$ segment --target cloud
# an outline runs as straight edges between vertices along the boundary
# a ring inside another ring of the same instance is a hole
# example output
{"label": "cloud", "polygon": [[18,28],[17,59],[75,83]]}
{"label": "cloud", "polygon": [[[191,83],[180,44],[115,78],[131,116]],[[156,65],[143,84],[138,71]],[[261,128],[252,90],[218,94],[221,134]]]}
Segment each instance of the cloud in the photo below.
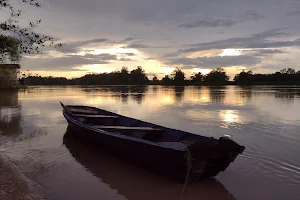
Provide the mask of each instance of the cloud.
{"label": "cloud", "polygon": [[264,18],[264,15],[263,15],[259,13],[254,10],[249,10],[247,11],[246,11],[242,13],[237,16],[239,18],[240,22],[249,21],[257,21]]}
{"label": "cloud", "polygon": [[263,54],[275,54],[282,53],[286,53],[285,51],[278,49],[244,49],[246,50],[241,50],[239,51],[246,52],[254,52],[258,55]]}
{"label": "cloud", "polygon": [[128,45],[121,48],[130,48],[139,49],[148,48],[152,48],[152,47],[148,45],[142,44],[133,43],[133,44]]}
{"label": "cloud", "polygon": [[110,64],[110,61],[118,60],[116,56],[117,55],[105,54],[86,54],[84,55],[66,55],[62,57],[48,57],[40,58],[36,59],[28,57],[23,60],[23,65],[27,68],[32,70],[32,69],[36,70],[65,71],[77,69],[76,67],[83,66],[81,65],[100,64]]}
{"label": "cloud", "polygon": [[262,60],[258,57],[254,56],[241,55],[243,56],[224,56],[206,57],[188,58],[184,57],[178,58],[172,60],[168,63],[166,64],[173,65],[183,65],[185,69],[186,68],[192,68],[196,67],[209,68],[209,69],[221,67],[240,66],[250,66],[258,64]]}
{"label": "cloud", "polygon": [[124,43],[135,40],[133,37],[129,37],[127,38],[126,38],[118,42],[119,43]]}
{"label": "cloud", "polygon": [[[55,53],[60,56],[71,54],[97,53],[100,49],[106,52],[115,52],[114,48],[122,46],[136,48],[139,53],[122,49],[122,52],[133,52],[138,54],[134,57],[130,55],[115,53],[119,59],[123,58],[137,58],[134,65],[146,66],[147,71],[159,72],[161,67],[149,66],[144,58],[153,57],[164,63],[183,57],[196,57],[208,55],[216,56],[224,49],[264,49],[264,51],[243,52],[244,55],[261,57],[265,63],[280,58],[288,58],[293,61],[294,67],[300,69],[297,62],[300,49],[298,40],[300,31],[298,24],[298,19],[300,8],[299,0],[267,0],[241,0],[219,1],[213,0],[209,1],[199,0],[154,0],[150,1],[140,0],[88,0],[88,4],[81,0],[72,0],[72,4],[66,0],[55,0],[50,3],[45,1],[49,9],[36,9],[29,7],[25,9],[27,13],[37,13],[33,16],[24,14],[20,22],[21,26],[26,25],[28,20],[32,20],[32,17],[42,18],[43,22],[35,31],[59,38],[65,45],[59,49],[51,50],[49,57]],[[86,58],[78,62],[98,62],[94,59],[109,62],[109,68],[120,69],[123,65],[121,61],[96,58]],[[26,62],[26,66],[33,66],[42,67],[43,63],[38,59],[31,59],[31,63]],[[265,51],[265,49],[277,49],[290,52],[284,53]],[[58,68],[56,61],[52,65],[49,58],[48,69]],[[188,24],[182,27],[199,27],[198,32],[196,28],[177,28],[182,24]],[[290,27],[287,29],[279,29],[283,27]],[[124,60],[124,65],[130,64]],[[22,60],[20,65],[25,66]],[[96,49],[93,53],[89,50]]]}
{"label": "cloud", "polygon": [[238,22],[236,22],[231,19],[210,19],[212,20],[204,19],[200,19],[190,23],[186,23],[178,25],[178,27],[183,28],[198,28],[215,27],[229,27],[234,25]]}
{"label": "cloud", "polygon": [[91,54],[87,53],[89,54],[85,54],[83,57],[87,59],[95,59],[106,60],[104,61],[109,60],[117,60],[117,56],[115,55],[105,53],[101,54]]}
{"label": "cloud", "polygon": [[184,53],[194,52],[206,50],[219,49],[226,49],[233,48],[238,49],[261,48],[274,48],[290,46],[297,46],[300,44],[300,40],[299,39],[295,40],[285,41],[270,41],[267,39],[274,37],[276,38],[281,36],[285,36],[287,34],[281,31],[285,29],[272,29],[260,33],[254,34],[250,36],[246,37],[239,37],[226,39],[222,40],[218,40],[210,42],[192,44],[190,45],[186,45],[186,46],[191,48],[181,49],[180,48],[179,52]]}
{"label": "cloud", "polygon": [[108,39],[102,38],[98,38],[100,39],[95,39],[79,41],[76,42],[64,43],[62,47],[60,48],[56,48],[57,51],[64,53],[76,53],[80,51],[82,47],[92,44],[106,43],[110,43],[111,41]]}
{"label": "cloud", "polygon": [[238,23],[244,22],[247,21],[257,21],[263,18],[264,18],[264,16],[253,10],[249,10],[244,12],[236,16],[230,16],[226,18],[208,19],[202,18],[195,21],[178,25],[179,28],[184,28],[188,29],[193,28],[199,28],[218,27],[226,27],[224,28],[230,27]]}
{"label": "cloud", "polygon": [[155,58],[150,58],[152,57],[148,58],[143,59],[145,60],[155,60]]}
{"label": "cloud", "polygon": [[181,54],[180,53],[174,52],[172,53],[168,53],[163,56],[163,58],[168,58],[177,57]]}
{"label": "cloud", "polygon": [[289,12],[285,15],[287,16],[300,16],[300,10],[294,10],[296,11]]}
{"label": "cloud", "polygon": [[132,59],[128,58],[121,58],[117,60],[121,61],[134,61]]}
{"label": "cloud", "polygon": [[118,53],[120,54],[130,56],[135,56],[137,54],[133,53]]}
{"label": "cloud", "polygon": [[130,44],[126,46],[120,47],[123,48],[127,48],[140,49],[155,48],[165,48],[168,46],[152,46],[144,44],[136,43],[132,43],[134,44]]}

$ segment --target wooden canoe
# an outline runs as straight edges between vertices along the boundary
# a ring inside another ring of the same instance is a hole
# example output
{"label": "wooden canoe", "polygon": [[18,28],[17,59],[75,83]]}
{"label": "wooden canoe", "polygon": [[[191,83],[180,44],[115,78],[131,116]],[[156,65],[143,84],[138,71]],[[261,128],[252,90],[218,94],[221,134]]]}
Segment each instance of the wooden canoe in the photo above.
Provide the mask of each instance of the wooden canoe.
{"label": "wooden canoe", "polygon": [[245,148],[227,137],[221,137],[218,139],[198,135],[179,130],[159,126],[154,124],[131,118],[93,107],[71,105],[65,106],[61,104],[63,108],[63,114],[74,134],[79,138],[104,148],[137,164],[169,177],[176,179],[182,182],[210,178],[215,176],[220,172],[225,170]]}

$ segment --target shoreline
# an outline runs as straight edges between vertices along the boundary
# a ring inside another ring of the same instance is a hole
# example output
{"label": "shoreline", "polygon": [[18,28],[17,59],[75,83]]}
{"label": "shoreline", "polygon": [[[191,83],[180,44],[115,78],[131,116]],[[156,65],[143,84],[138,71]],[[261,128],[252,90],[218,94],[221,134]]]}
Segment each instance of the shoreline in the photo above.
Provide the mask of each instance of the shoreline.
{"label": "shoreline", "polygon": [[0,152],[0,194],[1,200],[13,200],[11,199],[18,200],[44,200],[37,191],[37,185],[31,180],[24,175],[18,168],[7,156]]}

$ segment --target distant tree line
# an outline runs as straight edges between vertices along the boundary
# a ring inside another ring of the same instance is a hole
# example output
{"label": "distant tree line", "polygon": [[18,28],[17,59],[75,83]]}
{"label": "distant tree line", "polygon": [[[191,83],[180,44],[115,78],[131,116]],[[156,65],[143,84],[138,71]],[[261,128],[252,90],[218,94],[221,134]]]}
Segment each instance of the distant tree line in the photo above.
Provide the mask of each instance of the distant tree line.
{"label": "distant tree line", "polygon": [[300,71],[295,72],[295,69],[289,68],[288,69],[284,69],[279,71],[271,74],[255,74],[254,75],[252,71],[243,71],[234,77],[234,82],[238,84],[279,84],[277,83],[284,84],[300,84]]}
{"label": "distant tree line", "polygon": [[33,75],[29,72],[21,74],[20,78],[20,82],[29,85],[146,85],[150,84],[159,85],[215,85],[238,84],[300,84],[300,71],[296,72],[295,70],[290,68],[281,70],[272,74],[255,74],[251,71],[243,71],[236,75],[233,81],[229,81],[230,77],[228,76],[223,68],[212,69],[209,73],[204,75],[200,72],[192,74],[190,78],[186,78],[185,74],[181,69],[177,68],[169,75],[165,75],[160,81],[155,74],[150,81],[142,67],[138,67],[130,71],[124,66],[120,71],[116,71],[108,73],[91,73],[78,78],[68,79],[64,77],[44,77],[37,75]]}

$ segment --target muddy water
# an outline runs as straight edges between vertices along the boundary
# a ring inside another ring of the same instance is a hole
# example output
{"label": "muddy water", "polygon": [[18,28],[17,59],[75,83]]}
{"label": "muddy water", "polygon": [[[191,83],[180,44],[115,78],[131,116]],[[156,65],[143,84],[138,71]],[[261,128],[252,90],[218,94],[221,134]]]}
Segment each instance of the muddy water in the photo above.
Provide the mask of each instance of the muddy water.
{"label": "muddy water", "polygon": [[[0,152],[6,155],[30,178],[41,186],[41,191],[47,199],[177,199],[225,199],[248,200],[253,199],[276,200],[282,199],[299,200],[300,194],[300,87],[274,86],[239,87],[235,86],[217,87],[164,87],[160,86],[138,87],[115,87],[34,87],[20,91],[0,92]],[[58,100],[68,104],[78,104],[91,105],[132,117],[170,127],[208,136],[219,137],[227,134],[242,145],[246,146],[246,150],[226,171],[219,174],[216,179],[188,185],[182,198],[181,196],[182,185],[131,165],[106,153],[80,143],[67,130],[67,124],[61,113],[61,109]]]}

